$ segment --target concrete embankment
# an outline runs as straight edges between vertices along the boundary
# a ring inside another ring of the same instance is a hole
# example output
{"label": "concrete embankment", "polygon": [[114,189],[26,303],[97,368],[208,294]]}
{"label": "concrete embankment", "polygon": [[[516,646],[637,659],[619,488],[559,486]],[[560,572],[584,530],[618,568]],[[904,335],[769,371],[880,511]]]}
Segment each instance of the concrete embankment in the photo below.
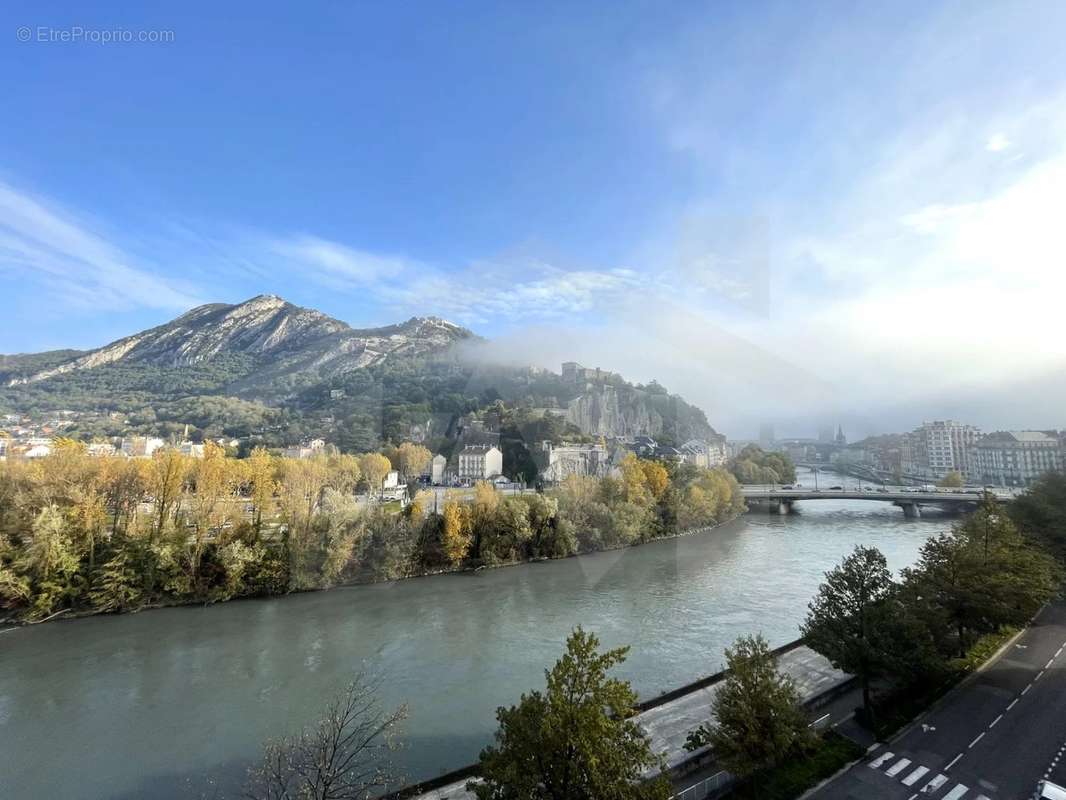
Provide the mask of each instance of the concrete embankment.
{"label": "concrete embankment", "polygon": [[[725,676],[722,671],[639,704],[636,720],[650,737],[653,751],[663,754],[672,775],[682,776],[701,767],[707,762],[709,755],[706,749],[694,752],[687,751],[684,746],[688,733],[709,719],[713,699]],[[830,702],[853,686],[855,678],[836,669],[823,657],[798,640],[776,649],[779,670],[794,680],[805,705],[811,710]],[[466,783],[477,775],[476,766],[469,766],[389,795],[387,800],[471,800],[475,796],[466,790]]]}

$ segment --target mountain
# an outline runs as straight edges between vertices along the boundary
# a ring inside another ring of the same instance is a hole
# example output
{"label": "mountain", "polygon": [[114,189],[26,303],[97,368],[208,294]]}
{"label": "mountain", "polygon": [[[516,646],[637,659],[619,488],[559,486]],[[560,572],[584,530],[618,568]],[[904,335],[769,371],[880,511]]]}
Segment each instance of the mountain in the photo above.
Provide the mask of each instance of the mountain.
{"label": "mountain", "polygon": [[457,347],[482,341],[467,329],[435,317],[416,317],[399,324],[360,330],[316,310],[299,307],[273,295],[261,295],[239,304],[202,305],[166,323],[89,351],[65,350],[0,357],[0,410],[36,414],[63,409],[80,413],[72,434],[86,437],[119,435],[131,430],[177,436],[189,425],[194,436],[230,436],[274,446],[320,436],[352,452],[376,448],[383,442],[425,437],[433,446],[446,447],[458,418],[484,413],[499,401],[520,411],[530,431],[556,438],[578,433],[593,437],[649,434],[667,443],[717,436],[702,411],[655,383],[635,387],[616,374],[564,364],[564,374],[528,367],[507,367],[480,362],[478,347]]}
{"label": "mountain", "polygon": [[[71,372],[116,364],[148,364],[163,367],[179,367],[205,363],[224,356],[248,356],[264,367],[245,377],[238,388],[248,393],[258,386],[266,386],[283,374],[308,373],[323,378],[379,363],[393,354],[416,355],[442,349],[473,334],[465,329],[438,318],[413,318],[402,324],[373,329],[357,330],[316,310],[299,307],[273,295],[260,295],[237,305],[209,304],[195,308],[170,322],[84,353],[75,352],[67,359],[28,374],[7,376],[8,385],[38,382]],[[28,362],[14,361],[11,366],[17,368]]]}

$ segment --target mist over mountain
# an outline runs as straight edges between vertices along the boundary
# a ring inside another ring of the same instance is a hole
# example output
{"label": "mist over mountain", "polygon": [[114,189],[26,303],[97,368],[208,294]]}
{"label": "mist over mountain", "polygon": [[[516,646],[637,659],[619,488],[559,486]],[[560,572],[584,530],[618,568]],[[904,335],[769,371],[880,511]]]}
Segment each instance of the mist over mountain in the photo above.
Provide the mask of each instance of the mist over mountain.
{"label": "mist over mountain", "polygon": [[61,410],[107,414],[107,419],[80,432],[87,435],[114,435],[128,428],[167,434],[190,425],[200,435],[230,435],[277,446],[318,435],[354,451],[412,437],[445,437],[460,416],[481,411],[498,402],[523,411],[523,419],[553,418],[552,435],[620,436],[653,435],[668,443],[718,436],[703,412],[658,384],[634,385],[615,372],[593,369],[562,375],[540,367],[499,363],[488,343],[467,329],[437,317],[414,317],[402,323],[362,330],[315,310],[298,306],[273,295],[261,295],[235,305],[217,303],[198,306],[171,321],[88,351],[65,350],[0,357],[0,408],[29,413]]}

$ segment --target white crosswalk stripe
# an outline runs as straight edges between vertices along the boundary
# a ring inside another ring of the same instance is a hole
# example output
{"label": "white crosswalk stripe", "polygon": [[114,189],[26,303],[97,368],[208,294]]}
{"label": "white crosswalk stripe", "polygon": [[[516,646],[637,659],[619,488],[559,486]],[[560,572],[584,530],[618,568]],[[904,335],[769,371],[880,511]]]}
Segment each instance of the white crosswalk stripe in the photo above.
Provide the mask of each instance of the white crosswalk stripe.
{"label": "white crosswalk stripe", "polygon": [[907,786],[911,786],[924,776],[930,770],[926,767],[922,766],[918,766],[915,770],[902,780],[902,783]]}
{"label": "white crosswalk stripe", "polygon": [[926,794],[932,794],[939,790],[942,785],[948,781],[947,775],[939,774],[922,787],[921,793]]}
{"label": "white crosswalk stripe", "polygon": [[890,777],[895,777],[912,763],[909,759],[903,758],[893,766],[886,770],[886,774]]}
{"label": "white crosswalk stripe", "polygon": [[[897,757],[890,751],[867,763],[871,768],[882,769],[887,777],[897,779],[910,788],[931,773],[929,768],[912,762],[909,758],[901,757],[892,764],[892,760]],[[933,777],[929,779],[913,797],[936,794],[948,784],[949,777],[942,773],[932,773]],[[957,782],[939,800],[970,800],[966,797],[969,787]],[[987,796],[982,794],[971,800],[989,800]],[[909,768],[910,772],[901,777]]]}
{"label": "white crosswalk stripe", "polygon": [[879,769],[881,765],[892,759],[895,755],[891,752],[886,752],[869,763],[870,768]]}

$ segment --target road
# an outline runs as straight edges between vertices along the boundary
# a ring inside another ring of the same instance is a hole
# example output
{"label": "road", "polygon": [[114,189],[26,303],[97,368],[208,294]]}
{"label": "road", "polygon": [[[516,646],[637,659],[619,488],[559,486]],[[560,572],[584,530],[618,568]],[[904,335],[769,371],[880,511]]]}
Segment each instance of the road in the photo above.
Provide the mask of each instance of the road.
{"label": "road", "polygon": [[819,800],[915,800],[926,797],[948,800],[1019,800],[1032,797],[1037,781],[1044,778],[1066,785],[1066,603],[1060,602],[1044,608],[1030,628],[997,659],[946,696],[933,710],[887,745],[880,745],[852,768],[810,796]]}

